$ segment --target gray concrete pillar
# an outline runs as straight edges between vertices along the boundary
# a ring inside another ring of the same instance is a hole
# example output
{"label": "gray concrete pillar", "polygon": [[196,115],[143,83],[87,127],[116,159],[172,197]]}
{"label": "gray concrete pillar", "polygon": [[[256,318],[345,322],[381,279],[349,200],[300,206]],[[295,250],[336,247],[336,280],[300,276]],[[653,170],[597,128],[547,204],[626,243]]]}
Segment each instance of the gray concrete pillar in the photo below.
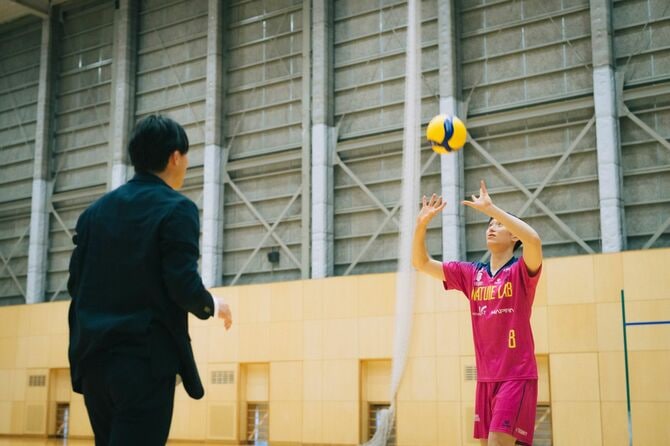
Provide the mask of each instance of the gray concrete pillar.
{"label": "gray concrete pillar", "polygon": [[[447,204],[442,213],[442,252],[444,260],[464,260],[466,255],[465,238],[464,209],[461,203],[464,197],[464,175],[463,156],[462,151],[440,156],[441,164],[441,193]],[[456,49],[456,26],[457,20],[454,2],[450,0],[438,0],[438,21],[440,113],[457,116],[465,122],[466,116],[459,114],[462,109],[459,105],[458,67]]]}
{"label": "gray concrete pillar", "polygon": [[205,114],[205,136],[202,239],[201,245],[202,259],[201,265],[203,282],[206,287],[221,286],[222,278],[223,246],[223,212],[224,172],[227,156],[224,152],[223,143],[223,72],[223,3],[217,0],[209,0],[208,28],[207,39],[207,66]]}
{"label": "gray concrete pillar", "polygon": [[612,46],[611,0],[590,0],[591,23],[594,99],[596,122],[597,153],[599,185],[602,252],[617,252],[625,249],[626,241],[624,223],[624,206],[622,192],[621,148],[620,144],[617,105],[617,94]]}
{"label": "gray concrete pillar", "polygon": [[60,27],[59,20],[59,10],[55,7],[51,7],[49,17],[43,20],[41,41],[39,83],[36,110],[36,129],[34,149],[34,163],[31,208],[31,214],[27,279],[27,303],[36,303],[45,301],[46,290],[49,217],[48,201],[50,197],[51,185],[50,162],[51,154],[50,147],[53,139],[52,134],[52,128],[54,105],[54,84],[56,69],[56,47]]}
{"label": "gray concrete pillar", "polygon": [[311,95],[312,87],[311,83],[312,45],[311,39],[312,35],[311,30],[312,19],[311,14],[311,0],[303,0],[302,19],[302,118],[302,178],[301,211],[302,215],[301,224],[301,278],[306,279],[310,278],[311,262],[311,196],[311,134],[310,130],[311,120]]}
{"label": "gray concrete pillar", "polygon": [[312,195],[311,200],[312,209],[311,236],[312,255],[311,260],[312,278],[320,278],[334,275],[334,205],[333,158],[336,142],[336,134],[333,125],[333,41],[332,2],[325,0],[313,0],[312,11],[312,86],[311,134],[312,140],[311,178]]}
{"label": "gray concrete pillar", "polygon": [[137,0],[119,0],[116,5],[114,17],[114,31],[110,128],[110,146],[111,156],[110,177],[108,181],[108,190],[114,189],[126,183],[130,163],[127,148],[130,133],[132,129],[134,118],[136,55],[137,16]]}

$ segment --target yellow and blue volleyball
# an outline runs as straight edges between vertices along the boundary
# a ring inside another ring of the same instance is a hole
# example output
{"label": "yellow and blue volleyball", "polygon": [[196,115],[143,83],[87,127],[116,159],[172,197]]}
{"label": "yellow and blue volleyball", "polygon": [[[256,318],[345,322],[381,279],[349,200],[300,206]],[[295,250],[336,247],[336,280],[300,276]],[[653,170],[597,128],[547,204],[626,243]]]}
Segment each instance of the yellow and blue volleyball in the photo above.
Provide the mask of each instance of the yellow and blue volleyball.
{"label": "yellow and blue volleyball", "polygon": [[428,140],[432,145],[432,149],[439,154],[445,154],[459,150],[464,146],[467,136],[467,130],[463,122],[457,117],[444,114],[440,114],[431,119],[426,130],[426,135]]}

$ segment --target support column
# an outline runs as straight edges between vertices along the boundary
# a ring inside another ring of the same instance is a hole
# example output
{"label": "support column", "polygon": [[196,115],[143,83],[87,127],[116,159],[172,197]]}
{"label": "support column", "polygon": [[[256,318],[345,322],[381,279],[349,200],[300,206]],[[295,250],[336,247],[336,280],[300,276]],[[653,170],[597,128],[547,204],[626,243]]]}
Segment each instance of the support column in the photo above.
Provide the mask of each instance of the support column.
{"label": "support column", "polygon": [[34,149],[34,158],[30,231],[28,261],[26,303],[36,303],[45,301],[46,291],[48,240],[49,217],[48,202],[51,188],[50,181],[50,167],[53,113],[54,109],[54,84],[56,68],[56,44],[60,25],[58,20],[59,12],[56,7],[51,7],[48,18],[43,19],[42,26],[38,95],[36,109],[36,129]]}
{"label": "support column", "polygon": [[332,2],[325,0],[314,0],[312,15],[313,28],[312,89],[312,152],[311,173],[312,195],[311,199],[312,207],[311,237],[312,251],[312,278],[321,278],[334,275],[334,188],[333,153],[335,149],[336,137],[333,120],[333,45]]}
{"label": "support column", "polygon": [[594,98],[596,122],[597,153],[600,203],[600,216],[602,247],[602,252],[617,252],[625,249],[626,241],[624,223],[624,208],[622,190],[621,148],[620,144],[617,105],[617,94],[612,46],[611,0],[591,0],[590,2]]}
{"label": "support column", "polygon": [[110,177],[108,181],[108,190],[114,189],[126,183],[130,163],[127,148],[130,133],[132,129],[134,118],[136,55],[137,15],[137,0],[118,0],[114,16],[114,30],[112,88],[110,126],[110,144],[111,156]]}
{"label": "support column", "polygon": [[[464,174],[463,155],[461,151],[441,156],[441,193],[447,204],[442,213],[442,248],[443,260],[464,260],[466,255],[465,238],[464,209],[461,203],[464,197]],[[458,75],[458,69],[456,49],[456,26],[457,20],[454,2],[450,0],[438,0],[439,81],[440,97],[440,113],[457,116],[465,122],[466,118],[465,108],[459,106]],[[463,115],[459,114],[463,110]]]}
{"label": "support column", "polygon": [[223,3],[217,0],[209,0],[208,28],[207,41],[207,76],[206,80],[204,173],[203,196],[203,222],[201,252],[202,250],[202,274],[203,282],[206,287],[213,287],[221,285],[222,279],[223,247],[223,224],[224,172],[227,159],[227,155],[223,147],[223,66]]}
{"label": "support column", "polygon": [[302,215],[301,224],[301,278],[306,279],[310,278],[311,228],[311,134],[310,130],[311,118],[311,66],[312,60],[311,47],[311,0],[303,0],[302,19],[302,123],[302,178],[301,211]]}

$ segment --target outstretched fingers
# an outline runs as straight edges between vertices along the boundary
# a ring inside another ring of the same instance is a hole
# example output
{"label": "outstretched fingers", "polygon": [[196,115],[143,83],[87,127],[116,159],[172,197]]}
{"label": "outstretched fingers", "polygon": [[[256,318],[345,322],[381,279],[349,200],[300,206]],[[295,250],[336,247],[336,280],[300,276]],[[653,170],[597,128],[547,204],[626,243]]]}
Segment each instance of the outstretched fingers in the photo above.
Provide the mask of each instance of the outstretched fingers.
{"label": "outstretched fingers", "polygon": [[434,192],[431,196],[429,204],[430,208],[435,207],[436,202],[437,202],[438,197]]}
{"label": "outstretched fingers", "polygon": [[484,180],[481,180],[480,183],[480,196],[484,195],[488,195],[488,193],[486,185]]}

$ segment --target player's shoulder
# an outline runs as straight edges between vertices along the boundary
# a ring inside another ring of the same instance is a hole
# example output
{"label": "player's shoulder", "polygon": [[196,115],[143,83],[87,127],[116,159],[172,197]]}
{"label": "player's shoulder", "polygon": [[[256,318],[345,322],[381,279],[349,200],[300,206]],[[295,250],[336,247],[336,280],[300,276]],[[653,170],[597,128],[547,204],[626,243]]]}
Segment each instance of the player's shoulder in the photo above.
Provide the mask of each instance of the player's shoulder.
{"label": "player's shoulder", "polygon": [[507,263],[508,264],[504,265],[503,269],[507,269],[511,271],[516,270],[517,270],[525,264],[521,261],[521,257],[517,257],[513,256]]}
{"label": "player's shoulder", "polygon": [[482,269],[486,269],[488,267],[488,263],[480,262],[481,261],[478,261],[474,262],[463,262],[470,264],[476,270]]}

